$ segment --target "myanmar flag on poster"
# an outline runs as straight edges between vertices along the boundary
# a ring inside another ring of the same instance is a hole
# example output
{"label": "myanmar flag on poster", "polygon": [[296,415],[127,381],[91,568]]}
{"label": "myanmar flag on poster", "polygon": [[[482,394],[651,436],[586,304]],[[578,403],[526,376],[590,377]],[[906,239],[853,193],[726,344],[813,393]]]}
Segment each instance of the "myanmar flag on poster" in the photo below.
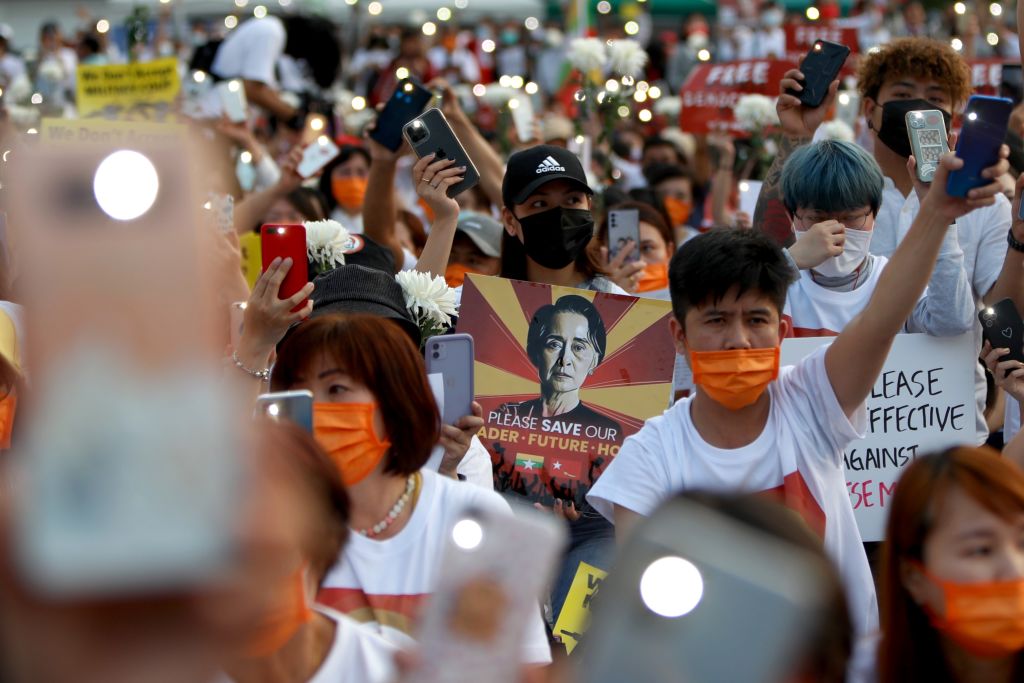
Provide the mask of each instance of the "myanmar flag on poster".
{"label": "myanmar flag on poster", "polygon": [[522,472],[539,472],[543,469],[544,461],[544,457],[519,453],[516,457],[514,470]]}
{"label": "myanmar flag on poster", "polygon": [[546,464],[546,470],[550,477],[561,477],[569,479],[582,479],[584,472],[584,466],[579,460],[562,457],[563,458],[549,458]]}

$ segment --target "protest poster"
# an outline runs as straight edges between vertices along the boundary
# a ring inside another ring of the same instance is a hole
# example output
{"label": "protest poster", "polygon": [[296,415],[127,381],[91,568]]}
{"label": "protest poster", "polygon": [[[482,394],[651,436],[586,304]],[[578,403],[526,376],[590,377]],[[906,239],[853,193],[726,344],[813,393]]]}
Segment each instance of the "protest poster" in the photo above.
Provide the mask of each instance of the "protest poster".
{"label": "protest poster", "polygon": [[784,26],[786,38],[786,50],[788,55],[795,55],[799,59],[809,51],[816,41],[823,40],[843,45],[850,48],[852,55],[860,52],[858,30],[854,27],[821,24],[791,23]]}
{"label": "protest poster", "polygon": [[77,104],[79,115],[86,116],[101,114],[112,118],[145,119],[155,115],[158,104],[170,106],[177,96],[180,89],[177,58],[171,57],[148,62],[110,65],[79,65],[77,72]]}
{"label": "protest poster", "polygon": [[565,647],[567,653],[571,655],[589,626],[592,603],[608,573],[585,562],[580,562],[554,627],[553,631]]}
{"label": "protest poster", "polygon": [[726,130],[741,134],[732,112],[741,96],[749,94],[759,94],[774,98],[778,96],[781,80],[787,71],[798,66],[793,60],[760,60],[746,60],[718,63],[701,63],[694,67],[682,88],[681,95],[680,127],[683,131],[700,134]]}
{"label": "protest poster", "polygon": [[999,96],[1004,78],[1003,74],[1004,66],[1010,65],[1019,66],[1002,58],[982,58],[969,61],[973,93],[990,96]]}
{"label": "protest poster", "polygon": [[668,302],[489,277],[470,275],[464,287],[457,332],[471,334],[475,342],[475,395],[483,410],[484,426],[479,436],[491,455],[496,491],[518,494],[529,501],[551,506],[556,499],[573,502],[580,509],[592,484],[617,453],[624,439],[638,431],[646,419],[663,412],[669,404],[675,351],[669,328],[671,310]]}
{"label": "protest poster", "polygon": [[72,119],[44,118],[40,125],[40,142],[45,145],[56,145],[101,144],[107,146],[125,146],[161,144],[185,144],[187,127],[180,124],[137,121],[112,121],[101,119]]}
{"label": "protest poster", "polygon": [[[881,541],[884,537],[888,506],[901,471],[917,456],[955,445],[974,443],[975,437],[975,392],[973,359],[977,356],[972,335],[968,334],[953,338],[937,338],[922,334],[899,334],[896,338],[890,353],[867,401],[867,433],[865,438],[850,443],[844,453],[847,487],[863,541]],[[822,346],[831,343],[835,337],[784,339],[781,353],[782,365],[792,365]]]}

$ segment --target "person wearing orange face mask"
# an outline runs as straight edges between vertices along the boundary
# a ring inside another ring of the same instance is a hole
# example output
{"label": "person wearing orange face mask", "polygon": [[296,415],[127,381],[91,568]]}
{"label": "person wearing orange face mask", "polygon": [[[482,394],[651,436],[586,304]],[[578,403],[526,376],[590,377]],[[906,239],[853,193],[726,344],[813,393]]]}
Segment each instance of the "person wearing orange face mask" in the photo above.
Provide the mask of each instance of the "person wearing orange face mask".
{"label": "person wearing orange face mask", "polygon": [[[440,418],[417,347],[400,327],[375,315],[329,315],[304,322],[282,343],[272,377],[273,390],[309,389],[314,395],[314,436],[338,467],[353,503],[349,526],[354,532],[348,546],[326,577],[317,600],[356,619],[398,646],[412,646],[417,617],[438,583],[443,537],[466,508],[473,506],[510,516],[511,510],[499,494],[443,477],[425,466],[439,437]],[[539,609],[528,625],[521,662],[543,666],[552,660]]]}
{"label": "person wearing orange face mask", "polygon": [[393,679],[396,648],[348,617],[314,602],[317,589],[347,541],[350,503],[336,467],[311,436],[292,423],[258,422],[265,479],[272,484],[265,493],[275,514],[265,522],[279,526],[280,536],[289,546],[276,549],[268,566],[261,568],[262,578],[271,588],[263,592],[265,598],[238,652],[224,666],[226,674],[215,683],[261,683],[270,680],[322,683],[345,680],[385,683]]}
{"label": "person wearing orange face mask", "polygon": [[879,649],[879,682],[930,681],[1005,683],[1019,680],[1024,670],[1024,559],[1021,539],[1024,532],[1024,474],[1013,464],[989,449],[964,447],[916,458],[901,475],[891,500],[881,571],[882,638]]}
{"label": "person wearing orange face mask", "polygon": [[[647,203],[629,201],[612,206],[608,210],[635,210],[639,212],[639,244],[626,247],[609,265],[610,278],[629,292],[641,297],[669,300],[668,264],[676,249],[672,232],[659,211]],[[631,276],[622,279],[618,274],[628,272],[623,267],[626,257],[630,257],[636,253],[643,268]],[[598,230],[602,240],[606,246],[608,239],[607,217]],[[607,259],[607,247],[602,247],[603,253]]]}
{"label": "person wearing orange face mask", "polygon": [[501,237],[503,230],[501,223],[487,215],[473,212],[461,212],[445,273],[446,283],[453,288],[463,286],[467,274],[474,274],[497,276],[500,270],[500,257]]}
{"label": "person wearing orange face mask", "polygon": [[659,502],[676,491],[699,489],[769,492],[800,514],[821,537],[843,578],[859,643],[854,669],[870,665],[870,635],[877,630],[878,614],[873,581],[847,490],[843,466],[843,448],[868,430],[865,403],[893,342],[923,292],[951,223],[975,208],[993,203],[1001,185],[991,182],[970,199],[950,198],[945,190],[948,174],[963,164],[951,154],[944,157],[916,220],[879,280],[878,293],[832,342],[794,366],[780,368],[779,346],[790,326],[782,317],[787,291],[796,276],[783,251],[766,236],[749,231],[717,230],[687,241],[671,260],[669,276],[674,318],[670,323],[677,351],[689,361],[697,393],[681,400],[661,416],[649,420],[622,448],[586,497],[596,510],[615,523],[617,538],[625,537],[640,515],[649,514]]}
{"label": "person wearing orange face mask", "polygon": [[371,160],[369,153],[361,146],[350,145],[343,147],[339,156],[324,169],[319,181],[319,189],[328,202],[329,217],[339,222],[351,232],[358,233],[363,232],[362,211],[366,196]]}
{"label": "person wearing orange face mask", "polygon": [[694,191],[693,178],[683,166],[656,164],[644,169],[644,174],[650,187],[664,206],[665,212],[670,220],[675,244],[682,245],[700,232],[688,224],[694,209]]}

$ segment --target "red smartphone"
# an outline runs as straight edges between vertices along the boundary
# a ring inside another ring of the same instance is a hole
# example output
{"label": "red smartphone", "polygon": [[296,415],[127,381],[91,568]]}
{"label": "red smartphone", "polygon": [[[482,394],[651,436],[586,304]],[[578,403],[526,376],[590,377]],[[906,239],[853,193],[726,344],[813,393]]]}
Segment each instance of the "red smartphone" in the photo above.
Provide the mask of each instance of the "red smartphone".
{"label": "red smartphone", "polygon": [[[307,248],[305,227],[300,224],[264,224],[261,229],[262,271],[266,271],[275,258],[292,258],[293,264],[281,285],[278,295],[280,299],[286,299],[298,293],[308,282]],[[299,312],[307,303],[303,300],[292,312]]]}

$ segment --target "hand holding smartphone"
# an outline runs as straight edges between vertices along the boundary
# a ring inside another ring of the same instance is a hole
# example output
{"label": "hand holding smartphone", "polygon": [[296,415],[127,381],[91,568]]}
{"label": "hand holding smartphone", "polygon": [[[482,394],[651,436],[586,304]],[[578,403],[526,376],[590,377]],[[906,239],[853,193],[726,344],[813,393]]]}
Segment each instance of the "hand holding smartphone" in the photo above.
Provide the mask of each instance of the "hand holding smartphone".
{"label": "hand holding smartphone", "polygon": [[[261,229],[261,249],[263,272],[267,271],[274,259],[279,257],[283,260],[287,258],[292,258],[292,265],[280,286],[278,293],[279,299],[287,299],[298,293],[308,282],[308,268],[305,226],[298,224],[264,224]],[[307,304],[304,300],[291,311],[298,312]]]}
{"label": "hand holding smartphone", "polygon": [[453,197],[475,186],[480,181],[479,173],[441,111],[433,107],[408,123],[403,130],[403,134],[418,158],[431,154],[435,154],[435,160],[452,159],[455,166],[462,166],[466,168],[462,181],[450,187],[447,193],[449,197]]}
{"label": "hand holding smartphone", "polygon": [[949,151],[944,119],[942,112],[938,110],[923,110],[906,113],[906,126],[916,164],[916,175],[921,182],[930,183],[933,179],[941,158]]}
{"label": "hand holding smartphone", "polygon": [[622,250],[627,247],[630,242],[634,245],[632,250],[626,258],[625,262],[634,262],[640,259],[639,211],[635,209],[625,209],[623,210],[612,210],[608,212],[608,255],[610,261],[614,261]]}
{"label": "hand holding smartphone", "polygon": [[950,173],[947,184],[947,193],[954,197],[966,197],[970,190],[990,184],[994,179],[983,178],[981,174],[986,169],[997,164],[1000,158],[1000,150],[1006,135],[1013,104],[1010,99],[973,95],[968,101],[963,117],[963,124],[957,144],[956,155],[965,162],[961,168]]}
{"label": "hand holding smartphone", "polygon": [[303,149],[302,157],[295,170],[302,178],[311,178],[340,154],[340,150],[334,142],[325,135],[321,135]]}
{"label": "hand holding smartphone", "polygon": [[787,93],[799,99],[804,106],[811,108],[817,108],[824,102],[831,84],[838,76],[850,53],[850,48],[843,45],[823,40],[817,40],[800,64],[800,71],[804,77],[802,91],[788,90]]}
{"label": "hand holding smartphone", "polygon": [[410,79],[402,79],[398,84],[395,91],[384,107],[377,119],[376,125],[370,135],[372,139],[393,152],[398,150],[402,142],[403,127],[422,112],[424,108],[433,97],[433,93],[418,83]]}
{"label": "hand holding smartphone", "polygon": [[1024,322],[1013,301],[1008,298],[1000,301],[991,307],[983,309],[979,314],[984,339],[995,349],[1004,348],[1009,350],[1009,354],[1003,357],[1000,361],[1013,360],[1024,363]]}
{"label": "hand holding smartphone", "polygon": [[240,123],[247,120],[247,102],[243,85],[241,80],[236,79],[229,81],[218,83],[216,87],[218,91],[224,113],[233,123]]}
{"label": "hand holding smartphone", "polygon": [[474,344],[472,336],[467,334],[454,334],[432,337],[425,342],[427,374],[439,373],[443,376],[444,406],[442,421],[444,425],[455,425],[458,420],[468,415],[472,415],[472,405],[474,398]]}

